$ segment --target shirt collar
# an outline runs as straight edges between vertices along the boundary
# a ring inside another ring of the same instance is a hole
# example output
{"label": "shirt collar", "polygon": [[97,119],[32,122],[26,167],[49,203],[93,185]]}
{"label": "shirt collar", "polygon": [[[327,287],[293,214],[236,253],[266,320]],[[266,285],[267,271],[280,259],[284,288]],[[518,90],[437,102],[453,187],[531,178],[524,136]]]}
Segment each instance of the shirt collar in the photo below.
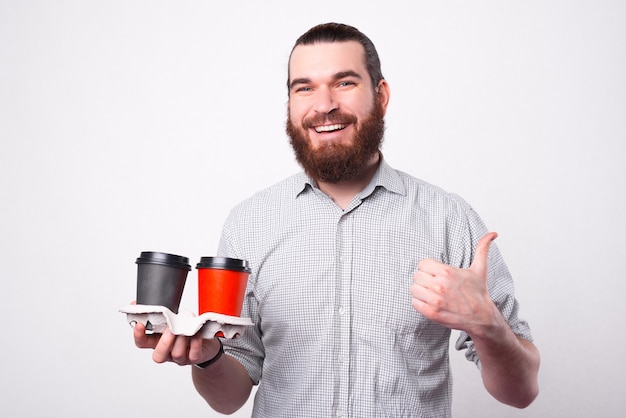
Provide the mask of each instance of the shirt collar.
{"label": "shirt collar", "polygon": [[379,166],[369,185],[360,193],[361,197],[363,198],[369,195],[378,187],[382,187],[388,191],[402,195],[406,194],[406,189],[401,179],[396,170],[389,166],[381,153],[380,155],[381,159]]}

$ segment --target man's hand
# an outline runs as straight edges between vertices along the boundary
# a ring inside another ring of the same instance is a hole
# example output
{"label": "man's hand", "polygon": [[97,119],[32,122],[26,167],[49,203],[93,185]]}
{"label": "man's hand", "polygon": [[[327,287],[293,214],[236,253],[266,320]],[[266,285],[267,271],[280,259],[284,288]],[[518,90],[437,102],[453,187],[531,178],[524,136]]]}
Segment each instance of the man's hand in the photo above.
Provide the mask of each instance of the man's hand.
{"label": "man's hand", "polygon": [[216,338],[212,339],[203,339],[201,332],[191,337],[176,335],[167,330],[162,334],[146,334],[145,326],[141,323],[137,323],[134,328],[133,332],[135,344],[138,348],[146,348],[153,349],[153,360],[157,363],[171,362],[181,365],[186,365],[202,363],[214,357],[217,353],[219,349],[219,343]]}
{"label": "man's hand", "polygon": [[490,244],[497,237],[497,233],[491,232],[482,237],[477,244],[474,260],[468,269],[462,269],[446,265],[431,259],[425,259],[419,262],[417,271],[414,275],[414,283],[411,287],[412,305],[415,309],[431,320],[449,328],[464,331],[471,335],[485,327],[490,327],[502,321],[502,316],[498,315],[497,308],[489,296],[487,284],[487,261]]}
{"label": "man's hand", "polygon": [[420,261],[411,290],[413,307],[429,319],[449,328],[465,331],[472,339],[481,363],[481,371],[485,387],[495,398],[504,403],[521,408],[528,406],[538,394],[537,376],[540,362],[538,351],[531,342],[522,339],[514,334],[490,297],[487,284],[487,263],[490,244],[498,235],[492,232],[482,237],[477,244],[474,260],[468,269],[459,269],[428,259]]}

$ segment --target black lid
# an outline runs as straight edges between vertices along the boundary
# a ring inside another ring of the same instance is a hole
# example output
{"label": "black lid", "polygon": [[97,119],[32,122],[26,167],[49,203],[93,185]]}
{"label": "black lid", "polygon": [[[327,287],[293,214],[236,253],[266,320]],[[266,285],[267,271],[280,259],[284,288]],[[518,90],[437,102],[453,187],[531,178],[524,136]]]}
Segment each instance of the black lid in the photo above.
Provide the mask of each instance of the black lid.
{"label": "black lid", "polygon": [[170,254],[166,253],[158,252],[142,252],[140,256],[136,261],[137,264],[157,264],[175,267],[185,269],[189,271],[191,268],[189,261],[187,257]]}
{"label": "black lid", "polygon": [[237,271],[251,272],[248,262],[246,260],[230,258],[222,257],[201,257],[200,261],[195,268],[210,268],[230,270]]}

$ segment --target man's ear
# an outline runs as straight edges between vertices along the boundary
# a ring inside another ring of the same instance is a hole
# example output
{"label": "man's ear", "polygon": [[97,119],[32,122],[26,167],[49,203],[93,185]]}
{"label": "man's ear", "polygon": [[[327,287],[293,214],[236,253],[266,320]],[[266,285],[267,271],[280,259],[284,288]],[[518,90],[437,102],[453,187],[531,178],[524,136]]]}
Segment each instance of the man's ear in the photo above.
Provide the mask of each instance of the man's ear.
{"label": "man's ear", "polygon": [[386,112],[390,98],[390,89],[388,84],[385,79],[380,80],[376,89],[377,99],[380,103],[384,115]]}

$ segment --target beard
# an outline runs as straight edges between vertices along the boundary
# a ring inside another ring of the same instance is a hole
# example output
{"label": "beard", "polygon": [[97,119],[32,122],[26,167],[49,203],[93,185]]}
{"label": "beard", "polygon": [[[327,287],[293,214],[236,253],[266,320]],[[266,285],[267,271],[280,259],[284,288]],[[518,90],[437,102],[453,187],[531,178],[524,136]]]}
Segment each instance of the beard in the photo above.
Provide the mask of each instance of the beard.
{"label": "beard", "polygon": [[[308,176],[316,180],[334,184],[356,178],[364,173],[373,156],[378,153],[383,141],[384,129],[384,116],[382,105],[376,100],[373,109],[358,126],[355,116],[334,111],[326,115],[304,120],[301,127],[296,126],[288,115],[286,131],[290,138],[290,143],[294,151],[296,159]],[[331,143],[322,143],[316,150],[312,147],[308,132],[311,127],[318,124],[350,123],[357,125],[351,143],[347,144],[330,142]]]}

